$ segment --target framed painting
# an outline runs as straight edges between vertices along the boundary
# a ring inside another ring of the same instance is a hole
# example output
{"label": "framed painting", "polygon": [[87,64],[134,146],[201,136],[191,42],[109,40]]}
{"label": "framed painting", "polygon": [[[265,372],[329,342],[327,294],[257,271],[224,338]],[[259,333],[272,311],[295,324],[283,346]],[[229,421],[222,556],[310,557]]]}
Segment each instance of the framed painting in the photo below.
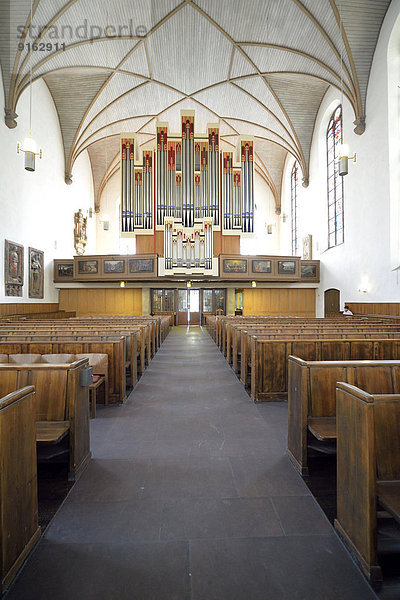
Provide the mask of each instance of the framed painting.
{"label": "framed painting", "polygon": [[309,265],[301,265],[301,278],[315,278],[317,274],[317,268],[315,264],[311,264]]}
{"label": "framed painting", "polygon": [[319,282],[320,278],[320,261],[301,261],[301,265],[300,269],[301,275],[301,279],[304,280],[316,282]]}
{"label": "framed painting", "polygon": [[295,261],[287,260],[278,260],[278,273],[281,274],[287,275],[291,275],[296,273],[296,263]]}
{"label": "framed painting", "polygon": [[129,274],[144,273],[154,273],[154,258],[130,258],[129,261]]}
{"label": "framed painting", "polygon": [[272,271],[272,261],[268,259],[254,259],[256,260],[252,260],[252,273],[271,273]]}
{"label": "framed painting", "polygon": [[234,274],[238,273],[239,274],[247,274],[247,259],[223,259],[223,272],[225,273]]}
{"label": "framed painting", "polygon": [[44,298],[44,252],[31,247],[28,248],[29,263],[29,298],[33,298],[40,299]]}
{"label": "framed painting", "polygon": [[89,275],[98,273],[98,260],[79,260],[77,261],[78,265],[78,274],[85,274]]}
{"label": "framed painting", "polygon": [[104,273],[116,274],[120,274],[125,272],[125,260],[123,259],[119,259],[115,260],[111,259],[107,259],[105,260],[104,261]]}
{"label": "framed painting", "polygon": [[73,279],[73,261],[56,259],[54,262],[54,281],[56,282],[69,281]]}
{"label": "framed painting", "polygon": [[6,296],[22,297],[22,289],[24,281],[24,265],[23,246],[14,242],[5,239],[5,259],[4,270],[5,292]]}

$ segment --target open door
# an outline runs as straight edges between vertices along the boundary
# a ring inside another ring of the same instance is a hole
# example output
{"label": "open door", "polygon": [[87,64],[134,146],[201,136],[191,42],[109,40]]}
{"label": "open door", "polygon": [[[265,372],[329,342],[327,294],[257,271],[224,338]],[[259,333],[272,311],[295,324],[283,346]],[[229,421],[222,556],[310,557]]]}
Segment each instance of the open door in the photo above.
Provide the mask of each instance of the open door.
{"label": "open door", "polygon": [[178,294],[177,325],[200,325],[200,290],[196,289],[179,289]]}

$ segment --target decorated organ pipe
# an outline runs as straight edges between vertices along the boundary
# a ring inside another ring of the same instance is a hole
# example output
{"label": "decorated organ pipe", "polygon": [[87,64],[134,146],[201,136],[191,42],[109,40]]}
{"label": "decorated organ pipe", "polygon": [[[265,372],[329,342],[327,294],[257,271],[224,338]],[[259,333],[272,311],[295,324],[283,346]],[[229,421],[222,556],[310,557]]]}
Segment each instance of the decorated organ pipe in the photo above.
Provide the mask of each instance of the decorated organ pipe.
{"label": "decorated organ pipe", "polygon": [[121,171],[122,175],[121,196],[121,227],[123,232],[134,232],[134,198],[135,194],[134,183],[134,140],[131,138],[121,138]]}
{"label": "decorated organ pipe", "polygon": [[254,228],[253,220],[254,208],[253,185],[253,141],[243,140],[241,142],[241,159],[242,167],[241,171],[242,209],[242,232],[253,232]]}
{"label": "decorated organ pipe", "polygon": [[200,147],[201,160],[200,165],[200,177],[201,199],[201,208],[200,215],[202,218],[210,216],[209,207],[209,196],[207,192],[208,190],[208,152],[206,143],[202,143]]}
{"label": "decorated organ pipe", "polygon": [[195,175],[195,188],[194,192],[195,196],[194,209],[194,218],[197,220],[201,218],[201,198],[200,194],[201,194],[200,188],[201,180],[201,176],[198,172]]}
{"label": "decorated organ pipe", "polygon": [[122,181],[121,204],[121,227],[123,232],[127,231],[126,223],[127,201],[127,185],[126,181],[127,159],[127,153],[126,148],[127,140],[123,139],[121,141],[121,167]]}
{"label": "decorated organ pipe", "polygon": [[212,217],[214,225],[219,225],[219,205],[220,201],[219,194],[220,187],[219,182],[220,182],[219,167],[219,130],[216,128],[209,128],[208,132],[209,144],[208,154],[209,164],[209,198],[210,216]]}
{"label": "decorated organ pipe", "polygon": [[187,115],[182,117],[182,153],[183,157],[182,168],[182,222],[184,227],[192,227],[194,223],[194,137],[194,117]]}
{"label": "decorated organ pipe", "polygon": [[157,187],[156,191],[157,201],[157,225],[163,225],[165,216],[167,215],[167,199],[168,195],[167,174],[167,126],[157,126]]}
{"label": "decorated organ pipe", "polygon": [[166,216],[164,226],[164,267],[167,272],[173,269],[187,269],[200,268],[211,270],[213,259],[213,226],[211,217],[203,219],[201,223],[197,223],[192,230],[188,231],[182,226],[177,226],[174,218]]}
{"label": "decorated organ pipe", "polygon": [[176,165],[175,161],[176,151],[176,142],[168,142],[168,182],[167,205],[167,216],[171,217],[175,217],[176,203]]}
{"label": "decorated organ pipe", "polygon": [[135,216],[134,220],[135,224],[135,228],[142,229],[144,225],[144,220],[143,215],[144,211],[143,202],[143,176],[142,169],[138,168],[134,169],[135,193],[135,199],[134,210]]}
{"label": "decorated organ pipe", "polygon": [[241,229],[241,211],[242,213],[241,206],[241,172],[238,170],[234,170],[233,173],[233,227],[236,229]]}
{"label": "decorated organ pipe", "polygon": [[153,180],[152,182],[153,173],[152,164],[153,160],[152,151],[143,151],[143,195],[144,213],[143,211],[144,219],[144,229],[152,229],[152,217],[153,195]]}
{"label": "decorated organ pipe", "polygon": [[[169,255],[173,264],[174,249],[182,264],[197,264],[201,261],[208,265],[212,259],[208,249],[212,246],[209,227],[196,237],[196,227],[204,228],[204,220],[211,219],[213,229],[221,230],[226,234],[232,232],[252,233],[254,229],[253,141],[249,138],[240,138],[240,165],[234,166],[234,155],[232,151],[220,152],[219,125],[209,124],[206,132],[195,137],[194,120],[194,111],[181,111],[181,130],[178,135],[169,136],[167,123],[157,123],[155,148],[149,141],[143,146],[143,159],[141,164],[134,162],[135,148],[133,134],[124,134],[121,139],[121,232],[128,235],[138,230],[150,234],[154,228],[166,234],[165,226],[168,219],[172,219],[174,223],[169,243],[164,240],[165,253]],[[183,237],[177,238],[175,234],[178,226],[183,232]],[[185,239],[185,256],[183,256],[183,239]],[[204,256],[201,260],[202,247]]]}
{"label": "decorated organ pipe", "polygon": [[176,173],[176,182],[175,184],[176,192],[175,215],[178,220],[182,220],[183,222],[182,207],[182,177],[181,173]]}
{"label": "decorated organ pipe", "polygon": [[223,152],[223,189],[224,205],[223,209],[224,219],[224,228],[229,230],[233,229],[233,156],[232,152]]}
{"label": "decorated organ pipe", "polygon": [[129,163],[130,175],[129,179],[130,183],[129,185],[130,189],[128,207],[129,212],[129,216],[128,231],[133,233],[134,229],[134,211],[135,193],[134,170],[135,172],[134,163],[134,142],[132,139],[130,142],[130,150]]}
{"label": "decorated organ pipe", "polygon": [[205,237],[205,269],[212,269],[213,243],[212,245],[213,239],[213,232],[212,234],[213,223],[211,218],[205,219],[204,223]]}

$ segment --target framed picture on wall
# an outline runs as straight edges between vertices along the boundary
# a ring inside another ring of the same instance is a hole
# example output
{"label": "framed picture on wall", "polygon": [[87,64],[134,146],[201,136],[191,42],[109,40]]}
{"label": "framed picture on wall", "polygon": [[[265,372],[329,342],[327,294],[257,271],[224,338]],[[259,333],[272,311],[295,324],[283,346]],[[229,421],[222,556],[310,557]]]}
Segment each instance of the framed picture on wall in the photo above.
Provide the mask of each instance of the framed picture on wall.
{"label": "framed picture on wall", "polygon": [[24,280],[24,265],[23,246],[14,242],[5,239],[4,270],[5,294],[7,296],[21,297]]}
{"label": "framed picture on wall", "polygon": [[252,273],[271,273],[272,271],[272,262],[271,260],[263,259],[255,259],[257,260],[252,260]]}
{"label": "framed picture on wall", "polygon": [[29,298],[33,298],[40,299],[44,298],[44,252],[31,247],[28,248],[29,263]]}
{"label": "framed picture on wall", "polygon": [[121,259],[117,259],[119,260],[104,260],[104,272],[107,273],[116,273],[120,274],[125,272],[125,260]]}
{"label": "framed picture on wall", "polygon": [[287,260],[279,260],[278,263],[278,273],[281,274],[295,274],[296,270],[296,263],[295,261]]}
{"label": "framed picture on wall", "polygon": [[313,261],[301,261],[301,265],[300,269],[301,273],[301,279],[314,282],[319,282],[320,278],[320,261]]}
{"label": "framed picture on wall", "polygon": [[154,269],[154,258],[130,258],[129,261],[129,273],[133,274],[136,273],[153,273]]}
{"label": "framed picture on wall", "polygon": [[98,261],[96,260],[78,260],[78,274],[97,274],[98,272]]}
{"label": "framed picture on wall", "polygon": [[223,273],[238,273],[243,274],[247,273],[247,259],[223,259]]}

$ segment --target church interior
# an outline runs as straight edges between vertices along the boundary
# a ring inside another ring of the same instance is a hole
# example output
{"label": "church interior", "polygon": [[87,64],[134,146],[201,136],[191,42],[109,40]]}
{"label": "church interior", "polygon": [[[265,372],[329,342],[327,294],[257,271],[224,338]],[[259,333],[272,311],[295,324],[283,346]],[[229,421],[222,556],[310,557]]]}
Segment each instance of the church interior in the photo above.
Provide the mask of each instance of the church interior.
{"label": "church interior", "polygon": [[171,600],[399,599],[400,595],[400,141],[400,0],[96,0],[2,0],[0,7],[0,195],[0,549],[1,594],[8,600],[88,599]]}

